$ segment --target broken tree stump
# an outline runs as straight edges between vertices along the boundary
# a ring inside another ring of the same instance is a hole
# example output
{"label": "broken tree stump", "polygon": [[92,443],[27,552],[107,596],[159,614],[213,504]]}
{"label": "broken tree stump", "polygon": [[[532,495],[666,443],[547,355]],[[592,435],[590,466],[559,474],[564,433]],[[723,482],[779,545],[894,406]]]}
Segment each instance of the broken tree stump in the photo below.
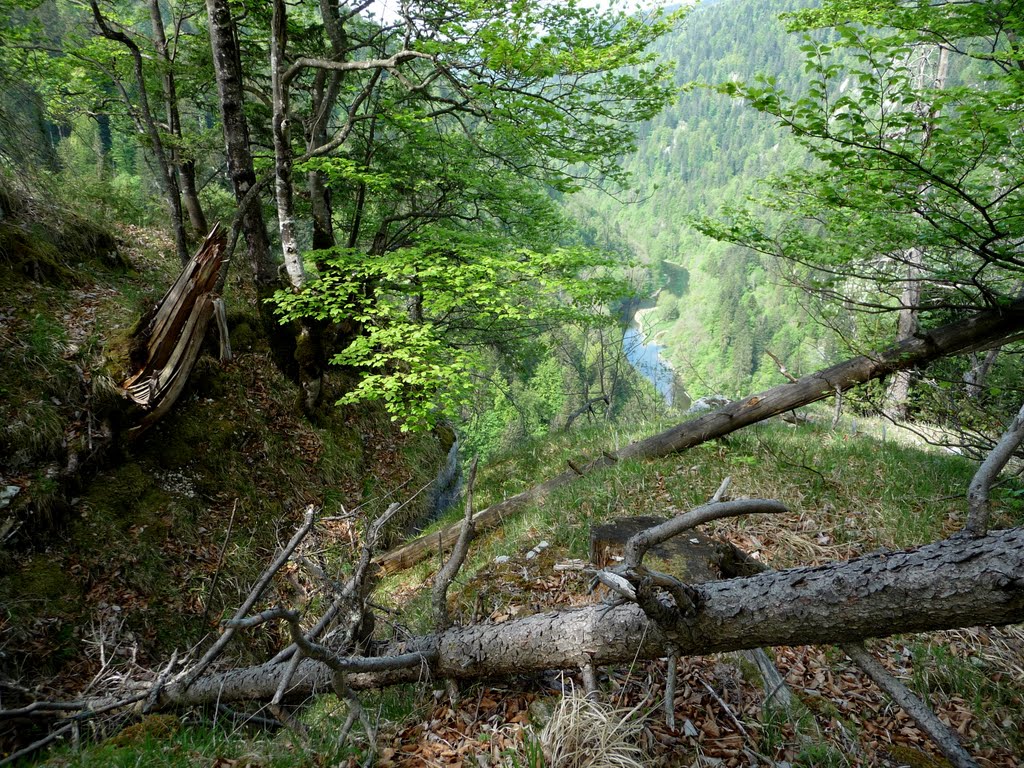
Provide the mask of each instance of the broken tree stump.
{"label": "broken tree stump", "polygon": [[[708,537],[696,531],[691,530],[652,547],[644,554],[644,563],[647,567],[675,577],[684,583],[696,584],[715,580],[753,575],[759,571],[763,566],[731,543]],[[621,562],[626,543],[632,536],[665,522],[665,518],[653,516],[640,516],[614,520],[610,523],[592,527],[590,537],[590,560],[598,568],[605,568]]]}
{"label": "broken tree stump", "polygon": [[226,237],[218,223],[211,231],[202,245],[184,267],[174,283],[147,319],[141,323],[133,341],[133,372],[121,385],[126,397],[143,409],[144,415],[128,432],[128,439],[134,440],[169,411],[183,390],[196,361],[218,298],[215,288],[223,262],[221,258],[226,246]]}

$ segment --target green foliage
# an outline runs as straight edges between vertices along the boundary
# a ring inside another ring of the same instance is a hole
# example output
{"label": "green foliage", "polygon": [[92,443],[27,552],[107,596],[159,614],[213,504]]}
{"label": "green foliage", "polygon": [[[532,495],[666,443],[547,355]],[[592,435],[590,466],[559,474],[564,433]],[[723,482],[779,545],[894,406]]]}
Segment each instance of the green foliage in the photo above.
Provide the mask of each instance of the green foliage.
{"label": "green foliage", "polygon": [[688,223],[693,215],[717,210],[728,201],[739,199],[754,181],[777,169],[806,163],[805,151],[755,112],[739,109],[727,98],[692,83],[752,78],[757,72],[770,72],[798,92],[806,87],[798,44],[775,17],[798,4],[781,0],[700,4],[687,18],[685,26],[654,44],[662,57],[675,62],[675,80],[681,91],[676,102],[642,127],[636,152],[624,158],[624,167],[636,179],[636,192],[624,207],[619,200],[586,192],[564,202],[569,212],[581,222],[585,242],[630,252],[649,272],[640,293],[658,291],[657,310],[646,318],[689,393],[694,396],[716,392],[735,394],[782,381],[766,351],[773,352],[795,373],[815,370],[836,351],[827,331],[814,323],[797,291],[783,285],[783,276],[768,261],[740,248],[730,248],[701,235]]}
{"label": "green foliage", "polygon": [[[806,94],[795,93],[772,76],[722,83],[719,91],[745,101],[792,132],[816,161],[813,167],[770,177],[757,201],[775,215],[747,206],[729,210],[721,223],[706,218],[700,226],[706,233],[815,268],[820,285],[871,311],[898,308],[908,266],[918,269],[927,287],[918,306],[924,313],[960,308],[998,305],[1017,294],[1024,267],[1017,252],[1024,233],[1024,191],[1013,179],[1019,178],[1021,80],[1015,31],[1021,20],[1015,3],[965,3],[880,10],[875,3],[838,2],[792,18],[802,27],[834,23],[834,36],[825,41],[807,36],[802,47],[809,84]],[[948,75],[939,59],[949,54]],[[857,296],[857,281],[869,290]]]}
{"label": "green foliage", "polygon": [[357,386],[340,400],[341,404],[380,399],[390,413],[407,428],[424,428],[457,414],[473,392],[475,376],[487,347],[514,353],[533,336],[550,327],[606,321],[599,308],[622,295],[625,287],[608,272],[608,259],[589,249],[575,248],[529,249],[515,246],[502,238],[469,233],[440,226],[423,231],[416,244],[370,258],[351,248],[313,254],[324,272],[301,293],[279,292],[274,300],[284,321],[306,316],[332,322],[357,322],[363,332],[332,360],[363,371]]}

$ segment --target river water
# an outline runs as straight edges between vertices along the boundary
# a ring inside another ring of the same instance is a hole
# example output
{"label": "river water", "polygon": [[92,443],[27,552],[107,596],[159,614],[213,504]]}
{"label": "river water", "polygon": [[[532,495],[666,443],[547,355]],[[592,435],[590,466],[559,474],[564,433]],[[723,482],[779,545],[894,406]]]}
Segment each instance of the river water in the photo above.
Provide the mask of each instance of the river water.
{"label": "river water", "polygon": [[661,356],[661,352],[664,347],[644,337],[644,332],[635,314],[623,335],[624,351],[628,361],[638,372],[650,381],[669,406],[673,405],[673,399],[678,391],[683,392],[677,385],[675,371]]}

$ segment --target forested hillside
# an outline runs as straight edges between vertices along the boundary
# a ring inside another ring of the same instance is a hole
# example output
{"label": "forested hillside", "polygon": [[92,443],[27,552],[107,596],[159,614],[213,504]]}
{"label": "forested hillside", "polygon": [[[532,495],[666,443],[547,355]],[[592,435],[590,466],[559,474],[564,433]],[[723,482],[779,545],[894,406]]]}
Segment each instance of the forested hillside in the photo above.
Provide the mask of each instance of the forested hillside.
{"label": "forested hillside", "polygon": [[641,128],[638,150],[624,159],[624,167],[634,175],[635,190],[614,198],[601,193],[579,194],[567,205],[583,226],[586,237],[596,243],[618,244],[650,272],[643,289],[652,294],[659,289],[657,312],[647,318],[688,391],[696,397],[716,391],[732,396],[777,380],[777,367],[765,353],[772,352],[796,371],[809,371],[834,358],[838,346],[833,336],[816,324],[801,294],[783,284],[778,268],[750,251],[710,240],[687,223],[692,216],[714,214],[723,204],[757,194],[758,182],[784,169],[808,163],[806,152],[776,123],[710,87],[731,80],[750,80],[757,74],[773,76],[785,91],[804,93],[809,83],[803,64],[800,36],[788,32],[779,15],[805,5],[791,0],[725,0],[697,5],[683,26],[656,44],[659,54],[675,64],[675,84],[684,89],[678,100]]}
{"label": "forested hillside", "polygon": [[[1024,743],[1017,721],[1024,706],[1024,258],[1024,13],[1018,0],[935,2],[728,0],[674,10],[542,0],[202,0],[0,0],[0,766],[343,766],[895,768],[1018,768]],[[650,382],[631,344],[654,334],[679,380]]]}

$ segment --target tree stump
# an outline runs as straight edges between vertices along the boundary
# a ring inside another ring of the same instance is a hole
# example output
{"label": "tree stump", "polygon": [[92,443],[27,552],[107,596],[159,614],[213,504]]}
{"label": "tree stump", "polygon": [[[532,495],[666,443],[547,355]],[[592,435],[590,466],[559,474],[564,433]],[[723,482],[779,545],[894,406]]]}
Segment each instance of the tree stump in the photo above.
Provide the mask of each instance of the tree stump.
{"label": "tree stump", "polygon": [[[728,578],[752,575],[764,569],[763,565],[730,543],[706,536],[696,531],[688,531],[649,549],[644,558],[644,566],[671,575],[684,583],[693,584]],[[667,520],[654,515],[617,519],[607,524],[592,526],[590,537],[590,558],[592,563],[601,568],[612,566],[621,560],[627,542],[632,536]]]}

